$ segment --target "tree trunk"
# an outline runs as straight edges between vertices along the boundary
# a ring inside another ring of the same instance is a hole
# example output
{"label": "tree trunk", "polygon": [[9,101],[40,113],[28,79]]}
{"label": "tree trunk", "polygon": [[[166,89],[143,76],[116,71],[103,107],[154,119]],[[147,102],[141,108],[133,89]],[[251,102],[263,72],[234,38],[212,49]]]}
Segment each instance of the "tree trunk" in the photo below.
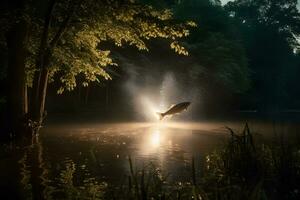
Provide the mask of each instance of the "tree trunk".
{"label": "tree trunk", "polygon": [[37,70],[34,75],[34,79],[32,93],[32,99],[31,99],[29,115],[30,119],[30,127],[32,134],[37,134],[41,126],[46,115],[45,110],[44,112],[47,89],[48,82],[49,70],[50,61],[52,56],[53,50],[64,33],[69,22],[72,16],[75,11],[75,5],[80,5],[70,2],[70,13],[68,13],[58,30],[52,39],[53,40],[49,40],[49,33],[52,15],[56,2],[56,0],[50,0],[46,13],[45,18],[43,30],[42,32],[40,45],[39,50],[39,54],[36,61],[36,68]]}
{"label": "tree trunk", "polygon": [[22,20],[12,28],[7,36],[8,56],[9,54],[8,63],[8,78],[9,82],[8,103],[8,107],[10,126],[11,132],[15,135],[21,135],[22,132],[24,132],[27,110],[27,90],[26,81],[25,66],[27,54],[27,49],[28,31],[29,25],[26,20]]}
{"label": "tree trunk", "polygon": [[86,106],[87,104],[88,106],[89,96],[90,90],[90,86],[89,84],[86,88],[85,101],[84,100]]}
{"label": "tree trunk", "polygon": [[31,126],[32,132],[33,133],[38,133],[40,126],[41,126],[46,115],[45,110],[45,103],[47,91],[48,81],[49,72],[47,68],[43,67],[40,72],[36,72],[35,74],[35,78],[32,91],[32,97],[30,107],[30,118],[32,122]]}

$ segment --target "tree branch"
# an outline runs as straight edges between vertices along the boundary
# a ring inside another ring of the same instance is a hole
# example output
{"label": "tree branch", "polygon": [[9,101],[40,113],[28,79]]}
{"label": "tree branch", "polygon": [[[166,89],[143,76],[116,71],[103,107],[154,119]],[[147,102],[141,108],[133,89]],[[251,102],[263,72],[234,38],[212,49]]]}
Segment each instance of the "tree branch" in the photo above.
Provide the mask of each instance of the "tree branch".
{"label": "tree branch", "polygon": [[75,4],[71,2],[69,3],[73,6],[71,6],[71,12],[69,12],[69,13],[62,23],[57,32],[50,43],[49,47],[51,48],[49,49],[53,49],[56,45],[62,36],[68,25],[70,21],[73,16],[73,14],[74,14],[77,7],[78,6],[80,5],[81,0],[75,7]]}
{"label": "tree branch", "polygon": [[[50,25],[51,23],[52,14],[56,0],[50,0],[49,6],[46,13],[44,27],[41,40],[40,51],[43,51],[44,51],[47,45],[48,38]],[[39,52],[41,53],[43,52]]]}

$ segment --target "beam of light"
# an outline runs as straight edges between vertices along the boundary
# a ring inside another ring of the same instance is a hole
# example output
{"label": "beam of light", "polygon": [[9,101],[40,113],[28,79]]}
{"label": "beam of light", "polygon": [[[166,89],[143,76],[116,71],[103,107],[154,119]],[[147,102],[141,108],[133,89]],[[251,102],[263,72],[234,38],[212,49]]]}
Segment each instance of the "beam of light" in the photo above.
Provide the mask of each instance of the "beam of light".
{"label": "beam of light", "polygon": [[158,112],[160,112],[160,110],[158,106],[153,102],[155,101],[151,101],[150,98],[144,95],[140,95],[139,102],[141,111],[145,117],[149,120],[154,121],[152,120],[157,120],[159,119],[157,113]]}
{"label": "beam of light", "polygon": [[145,88],[141,91],[139,93],[137,100],[138,109],[141,114],[141,111],[143,115],[147,120],[154,121],[158,121],[160,118],[158,114],[156,113],[160,113],[164,111],[168,108],[170,103],[170,99],[177,99],[176,96],[178,93],[174,76],[172,73],[168,73],[166,74],[165,74],[162,82],[159,88],[159,93],[151,93],[151,90],[147,90],[147,88]]}
{"label": "beam of light", "polygon": [[[192,88],[189,83],[184,84],[177,80],[175,74],[172,72],[166,72],[155,79],[147,78],[151,75],[141,78],[140,77],[138,71],[134,66],[130,66],[127,72],[128,72],[129,78],[124,85],[124,87],[129,95],[129,100],[132,104],[134,115],[139,121],[155,122],[162,123],[166,123],[166,121],[170,121],[170,117],[164,117],[164,119],[160,121],[160,116],[156,113],[162,113],[169,109],[172,104],[176,104],[185,101],[199,102],[196,99],[199,91]],[[151,74],[151,70],[149,73]]]}

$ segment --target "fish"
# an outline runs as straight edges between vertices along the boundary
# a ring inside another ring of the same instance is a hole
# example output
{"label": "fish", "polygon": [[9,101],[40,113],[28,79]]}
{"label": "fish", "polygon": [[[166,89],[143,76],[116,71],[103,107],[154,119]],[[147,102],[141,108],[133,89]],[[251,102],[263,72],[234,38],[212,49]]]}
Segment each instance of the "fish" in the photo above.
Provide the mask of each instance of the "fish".
{"label": "fish", "polygon": [[169,115],[170,116],[181,113],[182,111],[187,110],[188,106],[192,103],[190,102],[184,102],[174,105],[172,105],[167,111],[163,112],[157,112],[157,114],[159,118],[159,120],[162,120],[164,117]]}

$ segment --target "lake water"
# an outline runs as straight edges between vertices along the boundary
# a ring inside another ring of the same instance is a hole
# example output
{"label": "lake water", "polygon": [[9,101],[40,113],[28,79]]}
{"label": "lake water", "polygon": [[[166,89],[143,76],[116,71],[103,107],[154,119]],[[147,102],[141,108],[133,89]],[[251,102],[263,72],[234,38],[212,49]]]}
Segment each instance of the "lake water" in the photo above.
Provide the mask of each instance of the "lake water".
{"label": "lake water", "polygon": [[[152,163],[168,174],[170,180],[183,181],[190,178],[191,168],[191,161],[194,157],[198,173],[201,173],[201,168],[206,156],[214,150],[221,147],[226,141],[229,135],[225,127],[228,126],[240,132],[244,126],[244,122],[168,122],[146,123],[99,123],[95,122],[91,123],[79,123],[57,124],[53,123],[42,129],[38,141],[35,141],[33,146],[25,148],[19,147],[18,153],[18,162],[16,166],[12,164],[17,162],[10,155],[9,151],[5,150],[0,161],[2,186],[5,183],[13,185],[15,180],[24,178],[24,174],[28,173],[32,170],[38,171],[44,180],[50,179],[53,185],[56,179],[64,168],[70,163],[74,164],[76,180],[80,181],[89,178],[94,178],[100,181],[115,183],[121,183],[129,172],[129,157],[131,158],[135,169],[140,169]],[[249,123],[250,128],[257,139],[267,138],[267,141],[281,133],[291,136],[297,136],[298,124],[256,122],[254,121]],[[35,157],[33,162],[27,157]],[[29,150],[33,147],[36,150]],[[15,147],[6,147],[6,149]]]}
{"label": "lake water", "polygon": [[185,171],[190,171],[190,163],[193,156],[198,160],[204,159],[207,154],[216,147],[220,146],[226,136],[224,127],[220,126],[211,126],[203,124],[193,123],[112,123],[108,124],[88,124],[47,127],[41,134],[41,141],[43,148],[43,153],[46,157],[49,163],[61,163],[67,158],[72,160],[79,166],[87,166],[93,175],[106,180],[117,181],[123,175],[127,174],[129,165],[127,157],[131,157],[135,166],[139,168],[151,162],[160,167],[165,171],[171,172],[173,178],[177,177],[186,176]]}

